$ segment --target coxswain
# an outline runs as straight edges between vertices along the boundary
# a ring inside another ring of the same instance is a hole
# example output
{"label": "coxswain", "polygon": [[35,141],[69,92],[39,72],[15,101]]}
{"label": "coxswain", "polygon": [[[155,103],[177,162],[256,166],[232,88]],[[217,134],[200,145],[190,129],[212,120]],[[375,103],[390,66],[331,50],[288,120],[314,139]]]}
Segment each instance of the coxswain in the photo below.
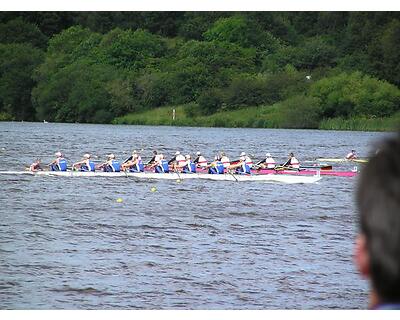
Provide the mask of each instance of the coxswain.
{"label": "coxswain", "polygon": [[220,161],[222,162],[225,169],[229,168],[230,164],[230,160],[229,159],[224,152],[221,152],[220,155]]}
{"label": "coxswain", "polygon": [[67,162],[62,153],[60,152],[56,152],[55,155],[57,158],[49,164],[51,172],[52,171],[67,171]]}
{"label": "coxswain", "polygon": [[239,163],[238,161],[237,163],[230,165],[229,170],[235,169],[235,172],[239,174],[251,174],[250,167],[246,161],[246,156],[244,152],[242,152],[239,159]]}
{"label": "coxswain", "polygon": [[120,172],[121,168],[120,162],[116,160],[114,154],[111,154],[107,155],[107,161],[99,166],[99,168],[102,168],[104,172]]}
{"label": "coxswain", "polygon": [[43,170],[40,165],[41,164],[41,160],[39,159],[37,159],[30,165],[29,170],[30,171],[34,172],[37,171],[41,171]]}
{"label": "coxswain", "polygon": [[224,168],[223,164],[220,160],[219,155],[215,156],[214,160],[209,166],[208,174],[224,174]]}
{"label": "coxswain", "polygon": [[207,161],[203,155],[202,156],[201,152],[197,152],[196,154],[196,158],[193,162],[195,163],[198,168],[207,168],[208,163],[207,162]]}
{"label": "coxswain", "polygon": [[266,158],[262,161],[259,164],[261,168],[266,169],[274,169],[276,165],[275,161],[272,157],[270,153],[266,153]]}
{"label": "coxswain", "polygon": [[164,159],[164,155],[159,153],[157,161],[150,166],[155,168],[155,173],[169,173],[169,168],[168,161]]}
{"label": "coxswain", "polygon": [[95,170],[95,164],[91,159],[91,155],[89,154],[84,154],[83,159],[80,161],[73,164],[72,169],[73,171],[75,168],[79,168],[80,171],[90,171],[94,172]]}
{"label": "coxswain", "polygon": [[350,160],[357,159],[357,155],[355,150],[351,150],[351,152],[347,154],[345,158],[346,160]]}
{"label": "coxswain", "polygon": [[196,165],[195,163],[191,161],[191,156],[189,155],[185,155],[186,163],[184,167],[182,168],[182,172],[185,173],[196,173]]}
{"label": "coxswain", "polygon": [[287,161],[281,166],[286,167],[297,169],[301,168],[300,167],[300,163],[299,162],[294,155],[293,152],[291,152]]}

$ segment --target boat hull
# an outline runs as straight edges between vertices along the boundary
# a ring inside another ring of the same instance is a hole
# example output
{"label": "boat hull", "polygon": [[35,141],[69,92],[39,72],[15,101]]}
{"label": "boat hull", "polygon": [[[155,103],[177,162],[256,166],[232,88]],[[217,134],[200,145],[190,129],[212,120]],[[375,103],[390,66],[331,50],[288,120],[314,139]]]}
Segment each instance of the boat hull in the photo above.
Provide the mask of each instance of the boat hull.
{"label": "boat hull", "polygon": [[65,177],[86,177],[127,178],[150,179],[178,180],[195,179],[199,179],[219,181],[228,181],[247,182],[254,181],[278,183],[314,183],[321,180],[321,177],[317,175],[311,176],[277,174],[273,173],[244,175],[234,174],[215,174],[197,173],[193,174],[175,173],[164,173],[142,172],[138,173],[124,172],[91,172],[69,171],[64,172],[58,171],[39,171],[35,172],[25,171],[0,171],[0,174],[7,175],[21,175],[42,176]]}

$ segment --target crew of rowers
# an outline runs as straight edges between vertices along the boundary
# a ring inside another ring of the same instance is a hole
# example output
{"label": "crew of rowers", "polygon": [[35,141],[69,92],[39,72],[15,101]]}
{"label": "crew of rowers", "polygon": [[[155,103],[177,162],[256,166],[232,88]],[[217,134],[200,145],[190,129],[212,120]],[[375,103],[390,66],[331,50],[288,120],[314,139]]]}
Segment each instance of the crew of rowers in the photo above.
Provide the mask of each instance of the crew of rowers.
{"label": "crew of rowers", "polygon": [[[222,152],[215,156],[213,161],[210,164],[200,152],[196,152],[196,157],[193,161],[190,154],[184,155],[177,151],[172,159],[167,161],[163,155],[153,150],[153,156],[146,165],[149,170],[153,170],[157,173],[167,173],[171,171],[185,173],[196,173],[197,169],[208,172],[210,174],[236,173],[241,174],[250,174],[251,168],[264,169],[275,169],[276,165],[275,161],[268,152],[265,158],[254,165],[252,159],[244,152],[241,153],[239,159],[231,162],[225,153]],[[107,172],[118,172],[122,171],[131,172],[144,172],[145,166],[140,155],[137,151],[133,151],[131,156],[121,163],[116,159],[114,154],[109,154],[106,161],[96,166],[90,154],[84,154],[82,159],[72,165],[72,170],[87,171],[94,171],[97,169]],[[56,159],[49,164],[50,171],[67,171],[67,161],[61,152],[55,153]],[[295,158],[294,154],[290,152],[288,160],[282,166],[286,168],[300,169],[300,162]],[[34,171],[43,170],[40,165],[40,159],[38,159],[29,167],[30,171]]]}

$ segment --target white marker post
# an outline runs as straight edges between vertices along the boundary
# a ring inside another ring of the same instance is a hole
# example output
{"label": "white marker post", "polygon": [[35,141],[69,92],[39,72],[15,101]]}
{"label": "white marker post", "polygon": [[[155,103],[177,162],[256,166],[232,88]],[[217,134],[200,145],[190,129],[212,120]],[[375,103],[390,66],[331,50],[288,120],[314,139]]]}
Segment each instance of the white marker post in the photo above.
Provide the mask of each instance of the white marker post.
{"label": "white marker post", "polygon": [[172,111],[172,120],[175,121],[176,114],[176,110],[174,108]]}

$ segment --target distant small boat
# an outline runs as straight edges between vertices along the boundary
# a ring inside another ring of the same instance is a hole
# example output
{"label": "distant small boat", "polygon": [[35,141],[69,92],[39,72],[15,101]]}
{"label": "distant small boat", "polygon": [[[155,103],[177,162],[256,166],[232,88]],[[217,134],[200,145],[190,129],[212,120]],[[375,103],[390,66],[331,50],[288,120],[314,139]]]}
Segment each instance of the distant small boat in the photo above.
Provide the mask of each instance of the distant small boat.
{"label": "distant small boat", "polygon": [[48,121],[44,120],[43,119],[43,123],[48,123]]}
{"label": "distant small boat", "polygon": [[315,160],[317,161],[324,162],[350,162],[363,163],[367,163],[368,161],[368,159],[354,159],[336,158],[319,158]]}

